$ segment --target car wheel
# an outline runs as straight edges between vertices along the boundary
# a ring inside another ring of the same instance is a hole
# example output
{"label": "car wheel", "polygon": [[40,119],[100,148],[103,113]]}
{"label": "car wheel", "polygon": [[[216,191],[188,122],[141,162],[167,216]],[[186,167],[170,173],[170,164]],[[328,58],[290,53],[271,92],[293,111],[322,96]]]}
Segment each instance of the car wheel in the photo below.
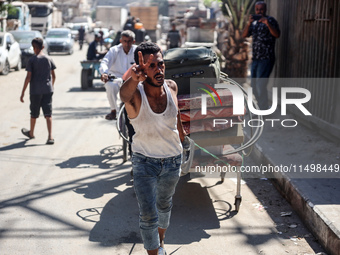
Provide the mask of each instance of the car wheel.
{"label": "car wheel", "polygon": [[16,67],[15,66],[15,71],[20,71],[22,67],[22,63],[21,56],[19,60],[19,61]]}
{"label": "car wheel", "polygon": [[8,74],[10,70],[10,66],[8,60],[6,59],[4,67],[1,73],[3,74],[1,75],[7,75]]}

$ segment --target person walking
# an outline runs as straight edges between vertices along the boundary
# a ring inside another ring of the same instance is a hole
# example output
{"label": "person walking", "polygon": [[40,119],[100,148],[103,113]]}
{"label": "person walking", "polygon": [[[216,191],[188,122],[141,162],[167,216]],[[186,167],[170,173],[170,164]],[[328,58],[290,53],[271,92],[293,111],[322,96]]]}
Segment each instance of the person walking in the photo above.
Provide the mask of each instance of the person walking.
{"label": "person walking", "polygon": [[149,255],[165,254],[164,245],[165,233],[169,225],[172,206],[172,199],[179,179],[183,148],[181,143],[184,139],[185,134],[181,123],[177,99],[177,84],[171,80],[165,80],[165,67],[161,50],[157,44],[150,42],[143,42],[135,49],[135,59],[136,63],[132,68],[131,77],[125,81],[120,90],[120,96],[125,105],[128,116],[135,131],[132,141],[132,163],[134,187],[138,202],[140,212],[139,221],[140,230],[145,249]]}
{"label": "person walking", "polygon": [[268,79],[275,63],[275,45],[276,39],[280,37],[280,31],[278,23],[273,17],[266,15],[267,7],[265,2],[261,1],[255,4],[255,10],[256,16],[250,15],[248,21],[242,34],[243,38],[251,36],[253,40],[252,47],[253,53],[251,69],[251,86],[256,99],[261,110],[266,110],[269,108],[268,103],[268,96],[267,87]]}
{"label": "person walking", "polygon": [[[127,70],[135,63],[134,56],[134,52],[137,46],[134,45],[135,41],[135,34],[129,30],[124,30],[121,34],[120,44],[115,46],[111,47],[101,62],[100,66],[101,80],[104,82],[108,100],[110,105],[111,112],[104,117],[108,120],[112,120],[116,119],[117,110],[119,109],[118,98],[118,93],[121,85],[123,81],[122,77]],[[115,77],[113,80],[109,80],[109,74]]]}
{"label": "person walking", "polygon": [[82,50],[84,40],[85,36],[85,30],[84,26],[81,26],[78,30],[78,35],[79,49]]}
{"label": "person walking", "polygon": [[56,76],[54,71],[56,67],[52,59],[43,54],[43,39],[39,38],[34,38],[31,43],[32,44],[35,55],[30,58],[27,63],[26,68],[27,74],[24,83],[20,99],[21,102],[24,102],[24,97],[26,89],[30,84],[30,109],[31,113],[30,124],[30,130],[24,128],[21,130],[24,135],[31,139],[35,138],[34,132],[36,121],[40,114],[40,109],[41,107],[46,120],[48,132],[48,138],[46,144],[54,144],[54,139],[52,135],[52,98]]}
{"label": "person walking", "polygon": [[180,47],[181,45],[181,37],[179,32],[176,28],[176,24],[174,23],[172,23],[172,29],[170,30],[169,31],[167,35],[167,41],[168,49]]}

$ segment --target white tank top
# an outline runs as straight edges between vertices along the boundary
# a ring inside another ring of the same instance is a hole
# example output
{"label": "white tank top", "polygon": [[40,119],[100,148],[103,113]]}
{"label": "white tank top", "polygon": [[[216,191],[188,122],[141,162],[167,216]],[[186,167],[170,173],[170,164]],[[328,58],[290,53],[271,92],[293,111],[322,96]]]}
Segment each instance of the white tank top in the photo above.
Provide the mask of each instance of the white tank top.
{"label": "white tank top", "polygon": [[182,153],[182,148],[177,127],[177,115],[178,111],[169,88],[165,82],[163,83],[167,97],[167,105],[165,111],[161,113],[155,113],[151,108],[144,90],[144,86],[140,83],[138,84],[138,88],[141,94],[141,107],[138,116],[133,119],[129,119],[134,128],[135,133],[132,139],[132,151],[136,152],[148,157],[157,158],[164,158],[176,156]]}

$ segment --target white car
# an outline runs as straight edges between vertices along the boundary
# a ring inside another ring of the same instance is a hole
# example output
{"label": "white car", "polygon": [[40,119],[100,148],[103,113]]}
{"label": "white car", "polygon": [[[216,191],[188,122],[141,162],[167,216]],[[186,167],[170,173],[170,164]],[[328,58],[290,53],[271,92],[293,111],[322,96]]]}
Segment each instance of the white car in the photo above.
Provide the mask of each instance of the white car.
{"label": "white car", "polygon": [[4,75],[8,74],[11,68],[15,68],[16,72],[20,70],[22,65],[21,58],[21,52],[19,44],[14,38],[12,34],[5,32],[0,32],[0,73]]}

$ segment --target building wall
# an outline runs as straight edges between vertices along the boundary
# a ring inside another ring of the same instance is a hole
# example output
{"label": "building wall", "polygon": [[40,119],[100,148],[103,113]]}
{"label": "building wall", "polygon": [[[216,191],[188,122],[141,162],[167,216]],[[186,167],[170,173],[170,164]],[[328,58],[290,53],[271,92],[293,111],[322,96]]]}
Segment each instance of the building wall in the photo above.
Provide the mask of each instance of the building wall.
{"label": "building wall", "polygon": [[[306,105],[307,109],[312,113],[312,117],[299,116],[305,121],[307,125],[313,126],[325,133],[327,133],[340,139],[340,99],[340,85],[340,0],[334,0],[267,0],[268,8],[268,15],[275,17],[280,25],[281,35],[277,41],[276,50],[276,65],[274,71],[274,76],[280,78],[301,78],[301,85],[311,92],[312,98]],[[292,109],[292,112],[299,115],[299,111]],[[302,78],[319,78],[306,80]]]}

